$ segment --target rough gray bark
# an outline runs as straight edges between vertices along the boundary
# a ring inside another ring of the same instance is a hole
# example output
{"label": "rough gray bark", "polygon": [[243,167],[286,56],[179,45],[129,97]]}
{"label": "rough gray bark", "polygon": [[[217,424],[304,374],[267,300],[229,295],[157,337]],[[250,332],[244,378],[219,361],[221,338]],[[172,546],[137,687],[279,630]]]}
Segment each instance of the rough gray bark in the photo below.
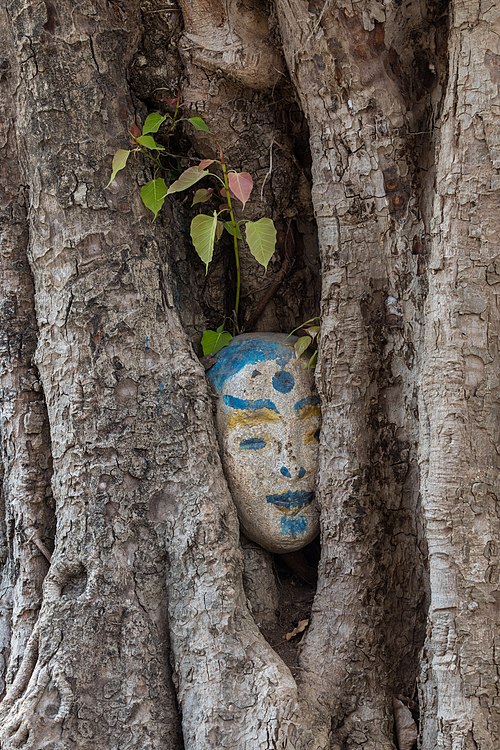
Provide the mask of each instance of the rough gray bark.
{"label": "rough gray bark", "polygon": [[[117,7],[96,17],[91,8],[75,10],[72,3],[55,5],[8,3],[10,33],[5,58],[19,61],[19,79],[15,65],[6,75],[11,91],[16,91],[16,133],[8,120],[9,150],[17,143],[22,177],[16,181],[29,186],[28,211],[12,224],[11,232],[18,230],[19,271],[23,271],[26,237],[34,284],[38,333],[36,359],[50,424],[50,440],[40,447],[39,458],[51,447],[56,525],[54,549],[41,600],[32,602],[25,628],[38,615],[27,644],[10,643],[12,668],[0,713],[2,748],[31,747],[153,747],[178,740],[177,719],[168,661],[163,538],[148,513],[163,483],[147,463],[148,445],[159,445],[166,417],[156,417],[152,384],[156,395],[163,360],[144,348],[144,327],[155,322],[160,295],[159,280],[160,263],[153,232],[137,230],[137,203],[120,202],[120,195],[105,197],[102,188],[110,140],[117,138],[130,109],[124,86],[116,87],[137,41],[137,17],[130,12],[125,20]],[[8,513],[6,531],[14,555],[22,544],[22,555],[9,557],[6,569],[35,555],[38,567],[48,564],[29,536],[32,529],[43,533],[43,513],[32,521],[38,494],[26,487],[19,491],[7,457],[3,499]],[[21,314],[27,317],[34,306],[29,282],[16,290],[25,294]],[[23,413],[20,391],[17,409],[31,441],[30,402]],[[4,410],[2,436],[7,450],[12,440]],[[15,627],[19,604],[13,590],[12,622]],[[14,436],[21,452],[25,438],[22,431]],[[38,432],[43,436],[43,411],[39,412]],[[2,280],[9,281],[9,268],[3,267]],[[22,516],[14,529],[8,519]],[[20,357],[18,368],[27,365]]]}
{"label": "rough gray bark", "polygon": [[[499,740],[495,639],[499,624],[498,595],[498,322],[495,190],[499,156],[493,121],[498,67],[497,8],[451,0],[449,22],[445,3],[322,2],[217,0],[120,2],[58,3],[9,0],[0,13],[1,68],[0,289],[2,491],[0,645],[1,748],[148,749],[327,750],[411,748],[415,730],[405,704],[413,704],[418,673],[421,750],[494,750]],[[132,183],[145,177],[138,165],[104,192],[112,152],[123,144],[131,120],[173,95],[180,74],[187,101],[207,119],[215,135],[192,139],[199,156],[210,156],[220,140],[231,163],[251,170],[262,190],[251,211],[274,215],[281,247],[268,282],[243,254],[246,305],[243,319],[262,329],[288,330],[312,313],[321,279],[322,344],[317,375],[323,414],[319,484],[322,511],[321,558],[316,596],[295,675],[258,630],[275,627],[280,595],[270,556],[239,542],[237,519],[217,453],[210,394],[185,330],[194,338],[211,312],[224,309],[225,266],[221,256],[206,284],[185,240],[186,211],[173,204],[155,225],[145,216]],[[303,147],[308,125],[311,169]]]}
{"label": "rough gray bark", "polygon": [[[1,494],[2,520],[0,527],[0,557],[2,568],[0,587],[0,695],[4,694],[6,684],[11,683],[19,669],[21,660],[36,621],[41,601],[43,580],[48,570],[54,532],[54,517],[50,491],[51,452],[45,403],[38,373],[32,361],[37,341],[37,326],[34,307],[33,284],[26,253],[28,237],[26,214],[26,190],[20,173],[14,129],[15,111],[13,100],[15,79],[18,72],[15,57],[4,60],[0,101],[0,118],[3,177],[1,187],[0,240],[2,269],[0,277],[1,332],[0,347],[1,436],[2,462],[5,480]],[[2,6],[0,21],[0,47],[5,50],[9,47],[8,25],[5,10]]]}
{"label": "rough gray bark", "polygon": [[431,590],[427,639],[422,667],[423,747],[495,749],[500,743],[500,716],[497,697],[499,612],[498,542],[499,522],[498,506],[499,382],[500,363],[499,346],[498,170],[500,163],[498,118],[494,118],[499,104],[498,6],[479,7],[457,0],[450,10],[448,85],[437,144],[436,187],[432,211],[429,286],[422,367],[420,460],[422,467],[422,503],[425,516]]}

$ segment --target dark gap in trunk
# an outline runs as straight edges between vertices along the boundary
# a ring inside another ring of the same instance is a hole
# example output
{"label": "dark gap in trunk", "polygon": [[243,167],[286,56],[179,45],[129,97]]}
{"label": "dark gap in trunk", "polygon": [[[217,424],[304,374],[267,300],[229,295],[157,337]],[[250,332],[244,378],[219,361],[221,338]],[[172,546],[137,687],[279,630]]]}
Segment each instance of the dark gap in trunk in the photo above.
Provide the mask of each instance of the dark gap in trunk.
{"label": "dark gap in trunk", "polygon": [[[424,307],[428,293],[428,261],[430,253],[430,240],[436,190],[436,156],[440,135],[440,119],[443,114],[443,105],[448,83],[448,66],[449,6],[449,0],[429,0],[427,7],[428,23],[421,31],[418,41],[419,47],[415,54],[417,64],[426,66],[433,74],[424,78],[424,88],[415,128],[417,133],[414,137],[414,160],[416,167],[414,176],[415,188],[419,195],[419,206],[424,228],[422,236],[413,238],[412,252],[415,257],[417,274],[422,284],[418,317],[421,323],[420,336],[416,342],[417,360],[421,369],[423,353],[424,321]],[[417,542],[422,568],[421,616],[422,626],[417,636],[421,651],[420,666],[417,672],[414,693],[410,696],[412,701],[408,704],[420,733],[422,708],[429,697],[425,695],[429,655],[425,651],[425,626],[427,622],[431,590],[426,529],[420,492],[415,507]],[[417,414],[420,425],[424,416]],[[414,75],[418,78],[418,65]]]}
{"label": "dark gap in trunk", "polygon": [[[302,637],[307,630],[310,619],[313,602],[316,591],[318,568],[321,552],[319,535],[313,542],[297,552],[280,555],[273,555],[273,560],[278,592],[278,604],[277,621],[274,626],[268,625],[261,628],[263,635],[276,652],[288,666],[295,678],[298,673],[299,667],[298,662]],[[296,634],[292,635],[297,630]]]}

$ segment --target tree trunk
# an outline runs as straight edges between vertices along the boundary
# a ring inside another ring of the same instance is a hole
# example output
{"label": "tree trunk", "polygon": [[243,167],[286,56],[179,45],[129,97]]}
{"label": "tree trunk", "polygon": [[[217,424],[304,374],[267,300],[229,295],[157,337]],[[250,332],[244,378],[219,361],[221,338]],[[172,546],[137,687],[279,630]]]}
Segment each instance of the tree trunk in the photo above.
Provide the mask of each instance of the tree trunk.
{"label": "tree trunk", "polygon": [[498,125],[493,116],[498,90],[500,57],[493,52],[498,41],[493,22],[498,23],[498,9],[491,8],[483,13],[461,1],[451,6],[448,57],[448,83],[437,142],[435,193],[432,208],[429,289],[425,310],[426,325],[422,360],[420,454],[422,473],[422,502],[426,523],[431,597],[421,684],[423,746],[442,748],[495,748],[500,742],[499,710],[495,699],[497,671],[496,641],[499,621],[498,590],[498,375],[499,371],[498,242],[499,225],[495,189],[498,185]]}
{"label": "tree trunk", "polygon": [[[399,3],[212,0],[70,3],[9,0],[0,11],[0,146],[3,165],[0,186],[0,299],[2,494],[0,606],[0,748],[139,750],[227,748],[231,750],[413,750],[418,729],[421,750],[495,750],[500,740],[495,639],[499,624],[498,406],[499,262],[495,246],[498,139],[494,116],[499,75],[498,10],[457,0]],[[283,561],[239,538],[237,516],[219,459],[208,385],[195,352],[203,328],[231,313],[233,269],[220,252],[206,280],[187,239],[191,208],[173,197],[153,224],[140,203],[136,185],[149,179],[148,167],[134,160],[106,191],[113,151],[126,147],[128,127],[175,96],[179,79],[191,114],[202,113],[213,133],[175,136],[179,155],[213,157],[221,143],[229,163],[254,174],[257,195],[245,218],[273,215],[280,245],[266,277],[243,250],[243,327],[287,331],[317,313],[321,287],[321,347],[316,375],[323,408],[318,489],[321,513],[321,553],[316,591],[286,570]],[[282,640],[301,618],[310,621],[302,639]]]}

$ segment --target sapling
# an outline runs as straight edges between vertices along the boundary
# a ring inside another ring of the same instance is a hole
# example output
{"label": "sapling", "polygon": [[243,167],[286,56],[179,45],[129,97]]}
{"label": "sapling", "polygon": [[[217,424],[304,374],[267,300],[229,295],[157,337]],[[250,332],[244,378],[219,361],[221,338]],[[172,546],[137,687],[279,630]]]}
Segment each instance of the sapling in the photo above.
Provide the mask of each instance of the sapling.
{"label": "sapling", "polygon": [[227,166],[222,148],[219,147],[219,159],[203,159],[183,171],[170,185],[163,175],[168,175],[170,171],[161,159],[165,156],[174,157],[154,137],[163,125],[167,139],[177,124],[184,121],[189,123],[198,131],[211,132],[202,117],[183,118],[179,116],[183,105],[179,96],[174,100],[175,110],[173,115],[165,115],[155,112],[148,115],[141,130],[135,123],[130,130],[132,149],[120,149],[115,152],[112,163],[112,171],[108,186],[125,167],[131,153],[142,156],[154,165],[154,178],[141,187],[140,196],[143,203],[156,220],[167,196],[185,191],[205,179],[215,181],[215,187],[200,187],[195,192],[191,206],[206,203],[220,196],[224,202],[210,214],[200,213],[191,220],[190,235],[196,252],[205,265],[207,273],[214,252],[215,244],[226,231],[232,238],[236,275],[234,313],[232,323],[233,335],[224,329],[224,324],[215,330],[204,330],[201,342],[204,356],[212,355],[228,344],[232,337],[238,330],[241,283],[240,254],[239,247],[244,237],[252,255],[265,270],[276,248],[276,230],[272,219],[266,217],[253,221],[237,218],[235,198],[244,208],[253,190],[253,178],[248,172],[239,172]]}
{"label": "sapling", "polygon": [[319,317],[313,317],[292,330],[289,336],[302,332],[304,333],[298,337],[294,344],[295,354],[297,359],[301,358],[307,351],[313,350],[308,359],[306,366],[308,368],[315,368],[318,357],[318,348],[321,334]]}

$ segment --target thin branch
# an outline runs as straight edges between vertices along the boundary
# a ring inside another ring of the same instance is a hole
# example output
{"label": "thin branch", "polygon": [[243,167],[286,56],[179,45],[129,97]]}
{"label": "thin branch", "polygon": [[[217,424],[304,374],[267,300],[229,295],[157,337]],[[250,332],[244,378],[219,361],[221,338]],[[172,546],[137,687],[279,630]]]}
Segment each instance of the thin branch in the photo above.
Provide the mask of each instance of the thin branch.
{"label": "thin branch", "polygon": [[47,560],[51,564],[51,554],[40,538],[36,532],[31,535],[29,541],[33,543],[39,550]]}
{"label": "thin branch", "polygon": [[266,183],[269,177],[271,176],[273,167],[273,146],[275,142],[273,137],[270,146],[269,169],[264,178],[261,189],[260,196],[261,201],[263,201],[263,197],[264,189]]}

